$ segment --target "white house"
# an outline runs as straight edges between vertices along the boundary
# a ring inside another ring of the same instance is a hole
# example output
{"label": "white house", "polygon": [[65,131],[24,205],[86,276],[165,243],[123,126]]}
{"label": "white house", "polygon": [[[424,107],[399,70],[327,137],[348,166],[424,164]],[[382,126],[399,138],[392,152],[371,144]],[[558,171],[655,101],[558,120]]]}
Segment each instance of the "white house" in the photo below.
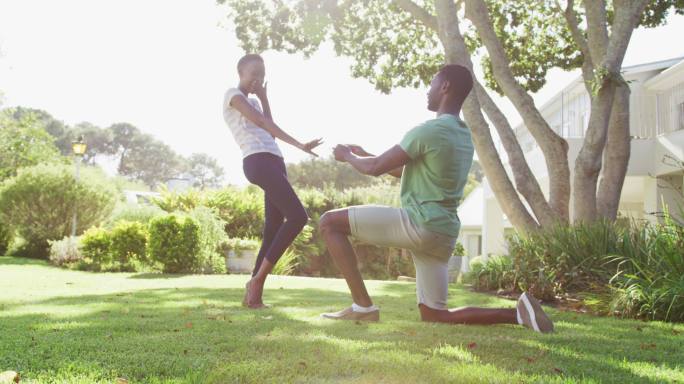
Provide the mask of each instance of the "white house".
{"label": "white house", "polygon": [[[681,166],[684,161],[684,57],[623,68],[623,75],[631,87],[630,105],[631,155],[619,205],[619,215],[650,220],[658,220],[652,213],[662,211],[665,205],[672,212],[678,212],[679,207],[683,207],[684,171]],[[460,208],[459,215],[463,223],[461,240],[469,256],[476,254],[475,250],[479,249],[479,254],[485,255],[505,253],[505,234],[512,229],[505,217],[489,185],[485,180],[480,191],[481,197],[469,195]],[[572,171],[587,128],[591,101],[580,77],[558,93],[539,109],[553,129],[568,140],[569,147],[569,159]],[[542,153],[526,127],[522,124],[514,129],[530,166],[544,192],[548,195],[548,174]],[[479,208],[479,219],[472,217]],[[479,224],[481,240],[477,240]],[[480,242],[481,246],[476,247],[474,241]],[[509,166],[505,165],[509,173]]]}

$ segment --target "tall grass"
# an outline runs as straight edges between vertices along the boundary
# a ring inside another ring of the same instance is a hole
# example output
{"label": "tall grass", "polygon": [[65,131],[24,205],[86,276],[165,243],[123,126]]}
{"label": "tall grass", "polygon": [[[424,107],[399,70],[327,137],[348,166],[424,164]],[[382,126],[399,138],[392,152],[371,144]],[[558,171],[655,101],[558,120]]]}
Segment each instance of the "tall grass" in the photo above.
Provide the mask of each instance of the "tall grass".
{"label": "tall grass", "polygon": [[529,290],[541,298],[550,299],[562,294],[597,293],[609,298],[609,303],[604,303],[613,313],[624,316],[672,321],[684,321],[684,227],[666,214],[662,224],[653,224],[645,222],[633,222],[624,224],[605,221],[569,226],[559,226],[526,234],[515,234],[508,238],[509,251],[513,261],[514,280],[506,279],[510,289]]}
{"label": "tall grass", "polygon": [[684,228],[670,217],[666,216],[663,224],[644,226],[627,234],[621,243],[622,247],[620,254],[611,258],[609,262],[617,264],[617,271],[611,279],[610,284],[614,291],[610,309],[626,316],[671,321],[684,321]]}

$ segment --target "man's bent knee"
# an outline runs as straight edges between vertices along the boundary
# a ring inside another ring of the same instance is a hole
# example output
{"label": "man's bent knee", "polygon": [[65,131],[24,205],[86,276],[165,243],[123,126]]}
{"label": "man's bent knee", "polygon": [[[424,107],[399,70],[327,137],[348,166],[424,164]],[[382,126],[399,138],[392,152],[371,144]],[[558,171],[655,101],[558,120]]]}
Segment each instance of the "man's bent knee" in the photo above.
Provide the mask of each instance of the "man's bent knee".
{"label": "man's bent knee", "polygon": [[348,213],[347,209],[339,209],[325,212],[320,218],[319,223],[319,228],[323,234],[327,233],[336,232],[348,233],[350,232],[349,228]]}

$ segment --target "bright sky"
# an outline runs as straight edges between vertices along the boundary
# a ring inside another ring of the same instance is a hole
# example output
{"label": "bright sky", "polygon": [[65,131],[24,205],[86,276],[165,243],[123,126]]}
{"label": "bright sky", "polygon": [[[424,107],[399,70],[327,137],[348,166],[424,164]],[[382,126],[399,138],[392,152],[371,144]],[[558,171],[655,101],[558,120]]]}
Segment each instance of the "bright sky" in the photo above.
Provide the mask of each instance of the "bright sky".
{"label": "bright sky", "polygon": [[[241,155],[222,119],[221,104],[226,89],[237,84],[236,62],[242,54],[227,16],[227,8],[216,5],[215,0],[61,0],[0,0],[0,90],[4,95],[4,106],[22,106],[43,109],[69,125],[87,121],[105,128],[115,122],[128,122],[164,141],[183,155],[204,151],[217,159],[226,171],[226,181],[236,184],[246,184],[241,167]],[[398,89],[388,96],[378,93],[365,79],[352,79],[349,73],[350,59],[337,57],[329,46],[306,61],[299,55],[269,52],[264,54],[269,92],[274,118],[281,127],[302,141],[322,137],[327,143],[318,151],[326,157],[335,143],[342,142],[362,144],[371,151],[380,152],[397,143],[406,130],[433,115],[426,109],[426,89]],[[625,61],[628,65],[684,56],[684,45],[665,43],[678,36],[684,36],[684,16],[672,16],[667,26],[652,30],[636,30]],[[539,105],[579,74],[555,71],[550,74],[549,83],[535,98]],[[281,142],[287,162],[301,161],[309,156]],[[509,103],[497,98],[512,122],[520,120]]]}

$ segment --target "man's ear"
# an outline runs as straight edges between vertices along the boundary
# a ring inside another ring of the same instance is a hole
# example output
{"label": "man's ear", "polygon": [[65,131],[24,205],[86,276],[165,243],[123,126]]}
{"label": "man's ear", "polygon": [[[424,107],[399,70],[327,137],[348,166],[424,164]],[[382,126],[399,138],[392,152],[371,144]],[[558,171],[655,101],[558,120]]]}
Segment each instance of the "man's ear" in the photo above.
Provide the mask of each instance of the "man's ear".
{"label": "man's ear", "polygon": [[441,85],[440,90],[444,93],[448,93],[450,89],[451,85],[449,81],[448,80],[444,80]]}

